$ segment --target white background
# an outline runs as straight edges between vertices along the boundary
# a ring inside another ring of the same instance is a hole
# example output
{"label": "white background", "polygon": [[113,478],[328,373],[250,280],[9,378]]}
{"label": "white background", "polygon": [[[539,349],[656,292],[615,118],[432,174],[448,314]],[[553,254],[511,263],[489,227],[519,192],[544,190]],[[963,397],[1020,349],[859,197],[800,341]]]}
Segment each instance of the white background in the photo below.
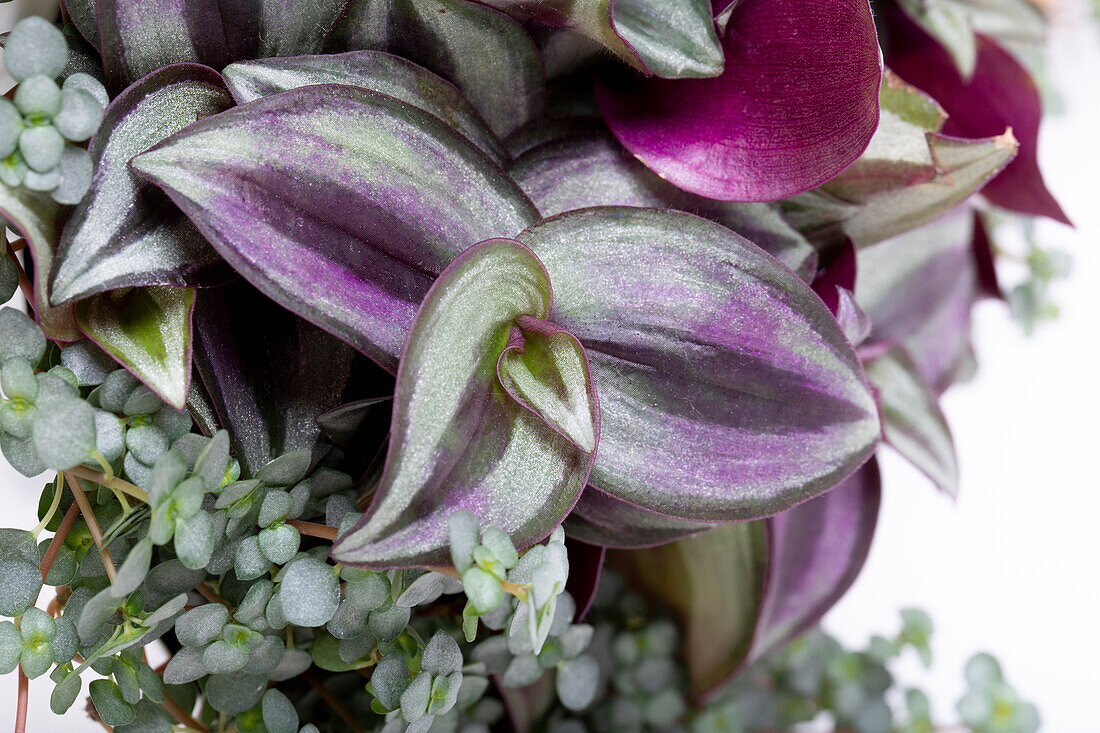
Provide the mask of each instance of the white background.
{"label": "white background", "polygon": [[[975,345],[981,368],[977,379],[950,391],[942,403],[955,435],[961,466],[961,493],[957,503],[945,498],[898,457],[883,450],[885,497],[878,531],[867,566],[849,594],[826,617],[826,627],[849,644],[863,644],[871,633],[896,631],[898,609],[909,605],[926,609],[935,621],[933,670],[925,672],[913,658],[905,658],[895,669],[900,679],[928,690],[941,723],[956,722],[953,704],[963,689],[961,667],[973,651],[989,650],[1002,660],[1009,680],[1041,709],[1045,732],[1070,733],[1100,730],[1097,699],[1100,611],[1100,542],[1096,525],[1100,516],[1100,484],[1096,466],[1100,451],[1100,380],[1097,373],[1100,297],[1100,31],[1090,20],[1084,0],[1069,0],[1054,13],[1052,75],[1065,103],[1064,113],[1044,123],[1040,154],[1049,185],[1077,226],[1075,231],[1047,221],[1040,224],[1039,241],[1074,255],[1074,273],[1055,290],[1063,315],[1027,339],[1002,304],[987,302],[977,307]],[[36,523],[35,509],[42,480],[25,480],[0,460],[0,526],[30,527]],[[32,681],[29,731],[101,731],[76,704],[62,721],[48,711],[49,680]],[[15,674],[0,680],[0,729],[14,718]],[[0,6],[0,27],[9,28],[15,4]]]}

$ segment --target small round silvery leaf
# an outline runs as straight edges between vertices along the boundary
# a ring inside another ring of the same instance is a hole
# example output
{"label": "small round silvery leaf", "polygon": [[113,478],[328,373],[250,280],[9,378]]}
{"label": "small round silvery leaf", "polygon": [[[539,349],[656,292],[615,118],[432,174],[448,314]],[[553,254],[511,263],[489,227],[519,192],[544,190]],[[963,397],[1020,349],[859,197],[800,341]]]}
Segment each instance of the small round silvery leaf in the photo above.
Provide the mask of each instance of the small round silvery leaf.
{"label": "small round silvery leaf", "polygon": [[32,437],[35,449],[44,464],[51,469],[62,470],[78,465],[88,459],[96,447],[95,410],[86,402],[77,397],[69,397],[52,394],[48,396],[40,396],[37,406],[37,411],[32,430]]}
{"label": "small round silvery leaf", "polygon": [[400,706],[401,696],[409,684],[411,676],[402,653],[394,652],[383,657],[376,666],[371,677],[371,683],[375,694],[381,704],[388,710],[393,710]]}
{"label": "small round silvery leaf", "polygon": [[465,572],[472,562],[472,555],[474,548],[479,544],[480,529],[478,517],[468,510],[461,510],[451,515],[448,520],[448,526],[451,558],[454,565],[460,572]]}
{"label": "small round silvery leaf", "polygon": [[208,673],[203,665],[203,648],[187,646],[176,653],[168,663],[163,672],[164,683],[172,685],[188,683],[199,679]]}
{"label": "small round silvery leaf", "polygon": [[260,550],[266,558],[276,565],[286,564],[297,553],[300,543],[300,534],[298,529],[291,524],[280,524],[261,530],[258,536],[258,542]]}
{"label": "small round silvery leaf", "polygon": [[215,710],[229,714],[237,714],[249,709],[260,701],[266,689],[267,678],[263,675],[241,674],[222,675],[212,675],[205,689],[208,701]]}
{"label": "small round silvery leaf", "polygon": [[67,139],[73,142],[81,142],[90,138],[97,130],[103,118],[104,106],[88,91],[75,86],[66,85],[60,92],[60,105],[53,122],[58,131]]}
{"label": "small round silvery leaf", "polygon": [[19,136],[24,128],[23,116],[11,101],[5,98],[0,98],[0,158],[6,158],[16,150]]}
{"label": "small round silvery leaf", "polygon": [[56,202],[66,205],[74,205],[80,203],[90,187],[94,172],[94,163],[86,150],[67,144],[64,149],[58,166],[59,178],[57,186],[51,190],[51,196]]}
{"label": "small round silvery leaf", "polygon": [[291,486],[304,478],[310,466],[311,458],[309,451],[295,451],[278,457],[260,469],[256,475],[257,479],[270,486]]}
{"label": "small round silvery leaf", "polygon": [[36,365],[45,353],[47,344],[45,337],[40,328],[24,313],[13,308],[6,308],[0,309],[0,361],[5,361],[13,357],[21,357]]}
{"label": "small round silvery leaf", "polygon": [[53,79],[43,75],[36,75],[28,78],[17,86],[13,99],[14,104],[25,117],[51,119],[61,111],[62,103],[61,89]]}
{"label": "small round silvery leaf", "polygon": [[566,708],[576,711],[582,710],[592,703],[598,689],[599,673],[599,666],[593,657],[585,655],[564,662],[559,666],[556,677],[556,687],[559,699]]}
{"label": "small round silvery leaf", "polygon": [[368,625],[370,632],[378,639],[382,641],[391,641],[399,636],[408,625],[411,615],[410,609],[396,606],[390,602],[370,613]]}
{"label": "small round silvery leaf", "polygon": [[113,726],[122,726],[128,724],[134,720],[135,715],[133,706],[124,700],[118,687],[113,681],[102,679],[91,681],[89,688],[90,695],[97,712],[105,724]]}
{"label": "small round silvery leaf", "polygon": [[0,386],[8,399],[20,399],[32,404],[38,396],[38,384],[33,365],[30,361],[21,357],[14,357],[3,362],[3,367],[0,371]]}
{"label": "small round silvery leaf", "polygon": [[78,89],[88,93],[105,108],[109,103],[109,99],[108,94],[103,84],[93,76],[87,73],[81,72],[77,72],[66,77],[62,85],[62,90],[73,89]]}
{"label": "small round silvery leaf", "polygon": [[23,645],[23,639],[21,633],[11,621],[0,621],[0,674],[7,674],[13,671],[18,665]]}
{"label": "small round silvery leaf", "polygon": [[406,688],[402,693],[400,699],[400,707],[402,715],[406,721],[415,722],[426,714],[430,702],[432,675],[422,671]]}
{"label": "small round silvery leaf", "polygon": [[12,617],[22,614],[34,604],[42,585],[42,578],[37,566],[21,558],[0,559],[0,615]]}
{"label": "small round silvery leaf", "polygon": [[5,47],[4,62],[11,76],[18,81],[40,74],[50,78],[56,78],[64,69],[68,56],[68,46],[63,34],[56,26],[40,16],[31,16],[18,22],[9,35]]}
{"label": "small round silvery leaf", "polygon": [[424,649],[421,662],[421,668],[436,675],[448,675],[461,670],[463,659],[461,651],[456,641],[448,634],[441,630],[436,632]]}
{"label": "small round silvery leaf", "polygon": [[56,168],[60,162],[65,145],[64,139],[52,124],[25,129],[20,135],[19,142],[19,152],[32,172],[45,173]]}
{"label": "small round silvery leaf", "polygon": [[310,627],[320,626],[331,619],[337,608],[339,600],[339,586],[338,577],[333,567],[311,557],[307,557],[293,562],[286,567],[278,594],[284,615],[288,622],[299,626]]}
{"label": "small round silvery leaf", "polygon": [[174,536],[174,548],[179,559],[188,568],[197,570],[205,568],[211,557],[215,544],[214,528],[213,521],[209,513],[201,510],[191,516],[177,520]]}
{"label": "small round silvery leaf", "polygon": [[205,648],[203,655],[203,665],[207,672],[213,674],[225,674],[241,670],[247,663],[249,654],[243,650],[222,640],[217,640]]}
{"label": "small round silvery leaf", "polygon": [[72,705],[81,692],[82,681],[79,675],[71,675],[62,680],[54,689],[51,695],[50,703],[51,711],[58,715],[64,714]]}
{"label": "small round silvery leaf", "polygon": [[258,539],[253,536],[245,538],[238,547],[234,561],[235,572],[239,580],[250,580],[258,578],[267,572],[270,563],[260,550]]}
{"label": "small round silvery leaf", "polygon": [[264,723],[270,733],[297,733],[299,720],[298,714],[293,704],[283,693],[273,688],[266,691],[262,699],[261,707]]}

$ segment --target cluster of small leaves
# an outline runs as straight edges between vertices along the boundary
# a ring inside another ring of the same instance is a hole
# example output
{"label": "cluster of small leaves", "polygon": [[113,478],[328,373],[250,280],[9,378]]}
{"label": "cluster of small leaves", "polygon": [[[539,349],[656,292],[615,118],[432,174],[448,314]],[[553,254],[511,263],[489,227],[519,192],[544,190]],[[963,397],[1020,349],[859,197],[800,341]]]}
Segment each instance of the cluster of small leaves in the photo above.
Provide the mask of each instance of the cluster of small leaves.
{"label": "cluster of small leaves", "polygon": [[[1069,276],[1072,262],[1068,254],[1061,251],[1041,248],[1029,235],[1027,253],[1024,259],[1028,274],[1024,281],[1016,285],[1009,291],[1008,298],[1013,314],[1022,324],[1026,333],[1032,334],[1040,323],[1057,318],[1059,314],[1059,309],[1051,294],[1053,284]],[[1029,233],[1033,227],[1030,223],[1027,227]]]}
{"label": "cluster of small leaves", "polygon": [[57,81],[65,68],[68,57],[68,45],[62,32],[44,18],[33,16],[20,21],[8,35],[4,48],[4,62],[10,75],[19,83],[11,100],[0,98],[0,181],[10,187],[23,186],[33,191],[47,192],[60,204],[78,204],[90,186],[95,166],[87,150],[76,144],[86,142],[99,127],[109,100],[103,84],[91,75],[81,72],[68,75],[60,86]]}
{"label": "cluster of small leaves", "polygon": [[[827,715],[836,729],[870,733],[930,733],[935,729],[927,696],[918,689],[907,689],[902,695],[887,664],[909,649],[929,666],[932,625],[927,613],[914,609],[903,609],[901,630],[893,637],[874,636],[865,650],[849,650],[817,628],[758,661],[700,703],[688,703],[687,674],[678,656],[679,640],[676,624],[653,614],[641,598],[624,590],[620,578],[606,572],[592,617],[596,630],[591,654],[600,662],[597,678],[598,699],[579,716],[560,707],[545,712],[551,733],[644,733],[660,731],[689,731],[693,733],[743,733],[788,730]],[[1006,684],[998,664],[987,654],[978,654],[967,664],[966,675],[970,689],[958,705],[963,729],[977,733],[1033,733],[1038,727],[1038,712]],[[896,710],[889,701],[904,697],[905,706]]]}

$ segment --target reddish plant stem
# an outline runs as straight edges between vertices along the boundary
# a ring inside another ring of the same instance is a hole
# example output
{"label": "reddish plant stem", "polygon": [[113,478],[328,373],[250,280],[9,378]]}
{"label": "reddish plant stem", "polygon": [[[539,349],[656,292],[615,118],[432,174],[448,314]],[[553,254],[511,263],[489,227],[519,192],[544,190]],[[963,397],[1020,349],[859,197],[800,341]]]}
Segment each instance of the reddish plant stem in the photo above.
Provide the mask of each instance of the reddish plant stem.
{"label": "reddish plant stem", "polygon": [[351,712],[336,695],[326,688],[322,682],[311,672],[302,673],[302,677],[332,708],[348,727],[350,733],[362,733],[362,729],[358,726],[357,722]]}
{"label": "reddish plant stem", "polygon": [[286,523],[298,529],[301,534],[327,540],[331,542],[336,540],[338,532],[336,528],[317,523],[298,520],[288,520]]}
{"label": "reddish plant stem", "polygon": [[231,610],[234,610],[227,600],[223,598],[210,586],[209,582],[205,581],[197,586],[196,589],[203,597],[212,602],[218,603],[225,606]]}
{"label": "reddish plant stem", "polygon": [[48,547],[41,563],[40,570],[44,581],[55,560],[68,533],[72,527],[80,511],[79,505],[74,502],[63,517],[61,522]]}
{"label": "reddish plant stem", "polygon": [[183,726],[204,733],[210,733],[208,728],[198,721],[185,711],[169,696],[165,694],[165,699],[161,706],[170,714]]}
{"label": "reddish plant stem", "polygon": [[18,693],[15,725],[14,729],[14,733],[25,733],[29,698],[29,680],[20,666],[18,673]]}
{"label": "reddish plant stem", "polygon": [[73,494],[77,504],[86,521],[94,541],[98,548],[110,581],[113,585],[116,575],[116,569],[108,547],[104,544],[102,533],[90,504],[85,493],[79,484],[79,480],[65,473],[65,480]]}

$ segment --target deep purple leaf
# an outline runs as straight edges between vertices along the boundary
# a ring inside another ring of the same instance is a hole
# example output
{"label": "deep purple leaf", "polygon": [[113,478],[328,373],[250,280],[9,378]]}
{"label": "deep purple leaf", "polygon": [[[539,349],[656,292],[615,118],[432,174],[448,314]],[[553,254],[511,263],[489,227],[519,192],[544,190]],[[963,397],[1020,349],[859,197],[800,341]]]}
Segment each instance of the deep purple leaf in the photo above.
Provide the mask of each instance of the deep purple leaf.
{"label": "deep purple leaf", "polygon": [[677,209],[712,219],[737,232],[770,253],[805,279],[811,278],[816,269],[817,253],[807,240],[787,223],[772,204],[721,202],[691,194],[675,187],[644,166],[618,143],[603,125],[583,122],[584,128],[556,128],[561,136],[554,136],[554,128],[543,129],[540,134],[549,136],[542,144],[533,146],[516,159],[507,170],[545,216],[593,206],[615,205]]}
{"label": "deep purple leaf", "polygon": [[384,395],[393,392],[391,379],[347,345],[272,302],[242,281],[224,287],[205,289],[199,292],[195,316],[195,365],[216,412],[219,424],[231,432],[235,454],[249,476],[270,460],[289,451],[314,449],[321,434],[315,416],[346,402],[370,395]]}
{"label": "deep purple leaf", "polygon": [[164,189],[235,269],[277,302],[347,341],[388,369],[394,370],[417,308],[435,276],[456,255],[476,242],[496,236],[512,236],[538,218],[533,206],[512,181],[479,150],[433,116],[390,97],[354,87],[321,84],[272,95],[200,121],[132,161],[131,166]]}
{"label": "deep purple leaf", "polygon": [[27,251],[34,264],[33,278],[35,319],[48,337],[62,341],[75,341],[83,337],[75,320],[71,306],[51,307],[47,297],[48,274],[60,234],[62,207],[51,199],[49,194],[34,192],[21,186],[14,189],[0,183],[0,215],[27,240]]}
{"label": "deep purple leaf", "polygon": [[690,521],[656,513],[622,501],[590,485],[566,521],[567,535],[588,543],[609,548],[633,549],[658,546],[714,528],[714,523]]}
{"label": "deep purple leaf", "polygon": [[226,278],[229,269],[185,215],[159,189],[134,174],[128,167],[130,159],[198,119],[225,110],[233,104],[219,73],[197,64],[178,64],[157,70],[125,90],[109,106],[99,131],[88,147],[97,167],[90,191],[67,219],[50,277],[50,298],[57,305],[116,288],[151,285],[189,286]]}
{"label": "deep purple leaf", "polygon": [[974,211],[974,233],[972,239],[972,251],[978,279],[979,289],[982,295],[999,300],[1004,300],[1005,296],[1000,284],[995,264],[994,248],[985,219],[981,212]]}
{"label": "deep purple leaf", "polygon": [[519,235],[547,265],[556,296],[550,319],[578,337],[588,353],[601,405],[601,444],[590,484],[623,502],[690,521],[728,521],[769,515],[825,491],[867,459],[880,436],[877,410],[856,357],[827,308],[808,286],[766,253],[726,228],[684,213],[609,207],[574,211],[542,221]]}
{"label": "deep purple leaf", "polygon": [[873,459],[852,476],[822,496],[761,522],[724,524],[696,536],[651,549],[609,552],[608,563],[625,570],[636,586],[661,605],[670,606],[681,618],[685,635],[683,648],[694,694],[704,697],[745,665],[814,625],[851,585],[865,561],[875,529],[881,492],[877,465]]}
{"label": "deep purple leaf", "polygon": [[983,34],[977,34],[978,54],[974,75],[968,83],[963,81],[950,56],[939,44],[897,9],[887,11],[889,39],[886,62],[901,77],[933,96],[950,115],[943,128],[945,134],[973,138],[997,135],[1009,126],[1020,145],[1019,154],[997,177],[985,185],[982,193],[994,204],[1023,213],[1046,216],[1067,224],[1071,223],[1046,187],[1038,166],[1037,149],[1038,135],[1042,112],[1042,101],[1034,80],[1025,68],[994,39]]}
{"label": "deep purple leaf", "polygon": [[550,308],[550,282],[544,268],[531,251],[514,240],[500,239],[481,242],[458,256],[436,280],[419,309],[400,362],[385,469],[364,518],[333,545],[332,557],[341,563],[374,568],[449,565],[448,518],[461,508],[474,512],[485,526],[495,526],[508,533],[517,547],[526,548],[550,534],[572,509],[585,485],[594,460],[599,433],[599,406],[582,348],[571,335],[542,321]]}
{"label": "deep purple leaf", "polygon": [[872,458],[859,471],[823,496],[770,518],[766,523],[768,532],[768,578],[753,645],[752,658],[758,658],[809,629],[843,596],[858,575],[867,557],[877,522],[881,498],[881,478],[876,458]]}
{"label": "deep purple leaf", "polygon": [[861,155],[876,128],[881,70],[877,38],[868,3],[864,0],[789,0],[779,11],[770,0],[744,0],[735,5],[724,39],[725,71],[717,78],[692,80],[632,79],[603,80],[597,87],[599,101],[614,135],[642,162],[675,185],[698,194],[724,200],[769,201],[803,192],[830,179]]}
{"label": "deep purple leaf", "polygon": [[820,268],[812,283],[812,287],[834,315],[838,314],[840,296],[839,289],[854,291],[856,282],[857,268],[856,248],[850,238],[846,237],[843,243],[833,255],[832,260]]}
{"label": "deep purple leaf", "polygon": [[[256,57],[286,56],[319,52],[327,34],[348,0],[150,0],[95,0],[98,33],[108,85],[116,91],[162,66],[183,62],[196,62],[219,68],[231,62]],[[80,3],[86,16],[86,1]]]}
{"label": "deep purple leaf", "polygon": [[537,48],[520,23],[501,12],[467,0],[352,0],[331,32],[326,45],[329,52],[364,50],[386,51],[408,59],[427,68],[456,85],[497,134],[504,137],[531,119],[541,116],[545,103],[544,79]]}

